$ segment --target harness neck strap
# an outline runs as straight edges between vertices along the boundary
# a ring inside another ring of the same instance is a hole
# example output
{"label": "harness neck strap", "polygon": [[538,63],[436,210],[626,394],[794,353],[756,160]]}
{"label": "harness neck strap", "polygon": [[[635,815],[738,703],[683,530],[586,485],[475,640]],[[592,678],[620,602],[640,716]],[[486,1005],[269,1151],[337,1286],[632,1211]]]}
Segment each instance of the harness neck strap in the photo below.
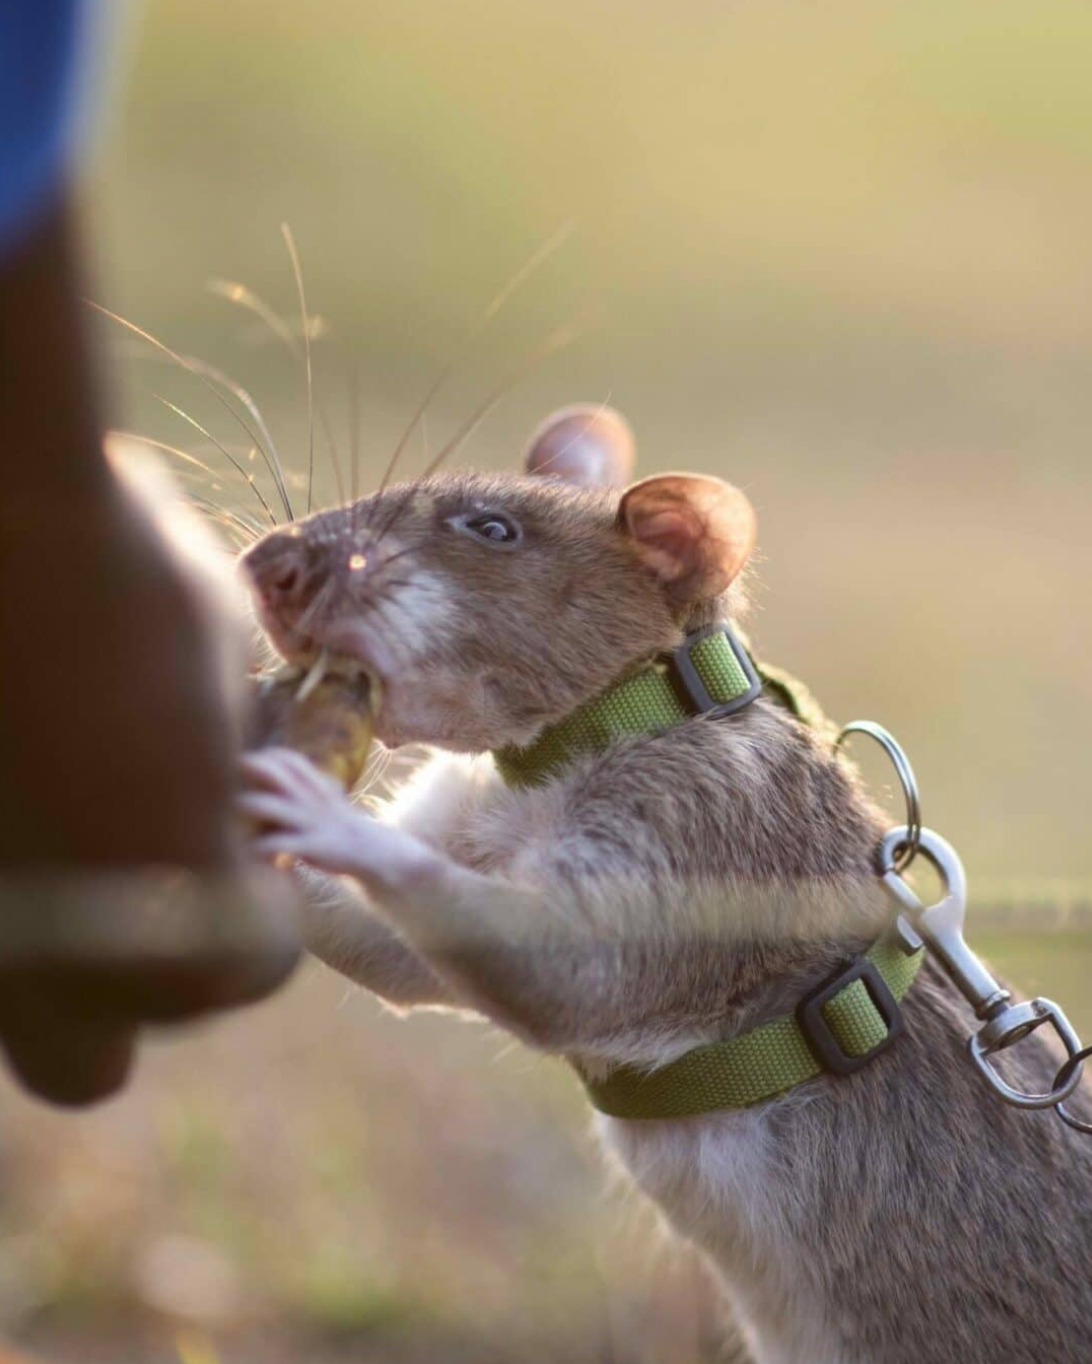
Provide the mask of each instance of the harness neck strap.
{"label": "harness neck strap", "polygon": [[541,734],[532,744],[522,748],[512,746],[493,751],[494,761],[503,780],[512,787],[539,784],[577,756],[601,751],[618,738],[666,730],[700,713],[714,719],[728,716],[751,704],[763,689],[763,681],[743,644],[727,625],[721,624],[690,633],[676,651],[630,673]]}

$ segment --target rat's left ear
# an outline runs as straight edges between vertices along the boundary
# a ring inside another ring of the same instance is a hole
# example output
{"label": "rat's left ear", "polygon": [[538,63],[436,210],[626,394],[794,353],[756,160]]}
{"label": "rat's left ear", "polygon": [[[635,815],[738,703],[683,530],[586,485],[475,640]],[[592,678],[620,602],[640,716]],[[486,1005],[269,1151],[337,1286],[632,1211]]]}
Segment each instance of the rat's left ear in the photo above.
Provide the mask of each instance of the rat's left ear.
{"label": "rat's left ear", "polygon": [[618,524],[631,540],[639,557],[661,582],[670,598],[678,602],[695,602],[720,595],[740,573],[755,546],[756,520],[754,511],[744,492],[716,478],[685,474],[666,474],[642,480],[625,491],[619,507]]}
{"label": "rat's left ear", "polygon": [[531,474],[556,478],[583,487],[622,487],[631,476],[635,460],[635,444],[632,431],[624,417],[614,409],[600,404],[580,404],[564,408],[552,414],[532,435],[525,458],[525,470]]}

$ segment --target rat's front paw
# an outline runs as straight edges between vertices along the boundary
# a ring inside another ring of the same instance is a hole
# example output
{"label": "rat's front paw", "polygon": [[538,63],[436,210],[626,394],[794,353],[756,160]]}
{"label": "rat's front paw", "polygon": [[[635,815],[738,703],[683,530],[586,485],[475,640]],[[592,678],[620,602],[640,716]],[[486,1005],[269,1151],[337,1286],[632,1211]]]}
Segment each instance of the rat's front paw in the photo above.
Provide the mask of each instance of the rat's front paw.
{"label": "rat's front paw", "polygon": [[408,834],[375,820],[350,802],[337,782],[317,769],[308,759],[289,749],[272,748],[245,755],[240,762],[245,789],[238,799],[238,810],[258,827],[252,846],[258,855],[274,861],[287,856],[329,873],[354,876],[373,894],[401,893],[422,881],[436,878],[440,868],[435,854]]}
{"label": "rat's front paw", "polygon": [[339,783],[317,769],[306,757],[289,749],[272,748],[245,755],[240,762],[245,791],[237,799],[237,808],[258,828],[251,845],[258,855],[269,860],[290,857],[331,873],[363,875],[369,866],[368,845],[376,822],[350,803]]}

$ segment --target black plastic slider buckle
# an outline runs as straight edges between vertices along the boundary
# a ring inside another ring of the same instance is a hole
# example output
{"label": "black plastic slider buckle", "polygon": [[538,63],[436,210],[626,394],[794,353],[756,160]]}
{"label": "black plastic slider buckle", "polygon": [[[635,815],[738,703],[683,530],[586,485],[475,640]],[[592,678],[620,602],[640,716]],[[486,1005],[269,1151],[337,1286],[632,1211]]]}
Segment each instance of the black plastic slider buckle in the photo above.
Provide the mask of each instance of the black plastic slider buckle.
{"label": "black plastic slider buckle", "polygon": [[[696,711],[715,719],[733,714],[751,704],[761,693],[763,684],[747,651],[727,625],[716,625],[689,633],[670,658],[676,684]],[[693,649],[704,640],[718,634],[723,635],[748,682],[748,688],[738,696],[722,702],[715,699],[699,674],[692,657]]]}
{"label": "black plastic slider buckle", "polygon": [[[828,1071],[841,1077],[857,1072],[890,1047],[904,1029],[903,1016],[897,1001],[874,963],[865,956],[859,956],[827,982],[801,1000],[796,1009],[796,1019],[815,1058]],[[843,1050],[823,1015],[823,1007],[857,980],[863,981],[873,1004],[887,1028],[887,1036],[870,1050],[858,1056],[850,1055]]]}

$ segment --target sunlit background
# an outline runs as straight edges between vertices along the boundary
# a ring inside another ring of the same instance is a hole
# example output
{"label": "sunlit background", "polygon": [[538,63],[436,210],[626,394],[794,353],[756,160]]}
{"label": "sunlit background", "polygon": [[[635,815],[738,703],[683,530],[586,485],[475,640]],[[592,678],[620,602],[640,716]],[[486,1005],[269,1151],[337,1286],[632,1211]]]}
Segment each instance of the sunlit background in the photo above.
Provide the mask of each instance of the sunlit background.
{"label": "sunlit background", "polygon": [[[359,410],[359,487],[372,487],[424,390],[452,359],[457,365],[402,458],[410,475],[563,325],[580,337],[517,384],[463,448],[465,463],[513,468],[528,430],[554,406],[609,399],[633,420],[644,474],[670,466],[718,473],[745,486],[761,513],[762,587],[752,632],[763,654],[805,676],[835,716],[878,718],[906,743],[923,783],[925,818],[963,850],[993,953],[1024,988],[1057,994],[1088,1032],[1092,857],[1089,846],[1092,525],[1092,9],[1077,0],[795,3],[790,0],[461,0],[457,2],[150,0],[123,38],[86,189],[97,298],[180,350],[227,370],[255,396],[307,502],[307,400],[296,289],[279,224],[292,225],[311,312],[323,320],[314,348],[316,404],[333,430],[347,487]],[[666,1247],[653,1218],[605,1180],[574,1079],[491,1033],[430,1016],[403,1023],[311,965],[279,998],[146,1051],[129,1093],[88,1116],[56,1116],[0,1081],[0,1327],[60,1364],[332,1364],[336,1361],[687,1364],[719,1358],[717,1306],[692,1258]],[[188,449],[222,471],[209,497],[258,510],[213,445],[154,396],[163,395],[235,451],[242,435],[199,383],[105,322],[115,424]],[[508,279],[571,222],[570,235],[469,346],[464,341]],[[286,319],[289,345],[208,281],[242,282]],[[321,425],[315,444],[315,504],[338,495]]]}

